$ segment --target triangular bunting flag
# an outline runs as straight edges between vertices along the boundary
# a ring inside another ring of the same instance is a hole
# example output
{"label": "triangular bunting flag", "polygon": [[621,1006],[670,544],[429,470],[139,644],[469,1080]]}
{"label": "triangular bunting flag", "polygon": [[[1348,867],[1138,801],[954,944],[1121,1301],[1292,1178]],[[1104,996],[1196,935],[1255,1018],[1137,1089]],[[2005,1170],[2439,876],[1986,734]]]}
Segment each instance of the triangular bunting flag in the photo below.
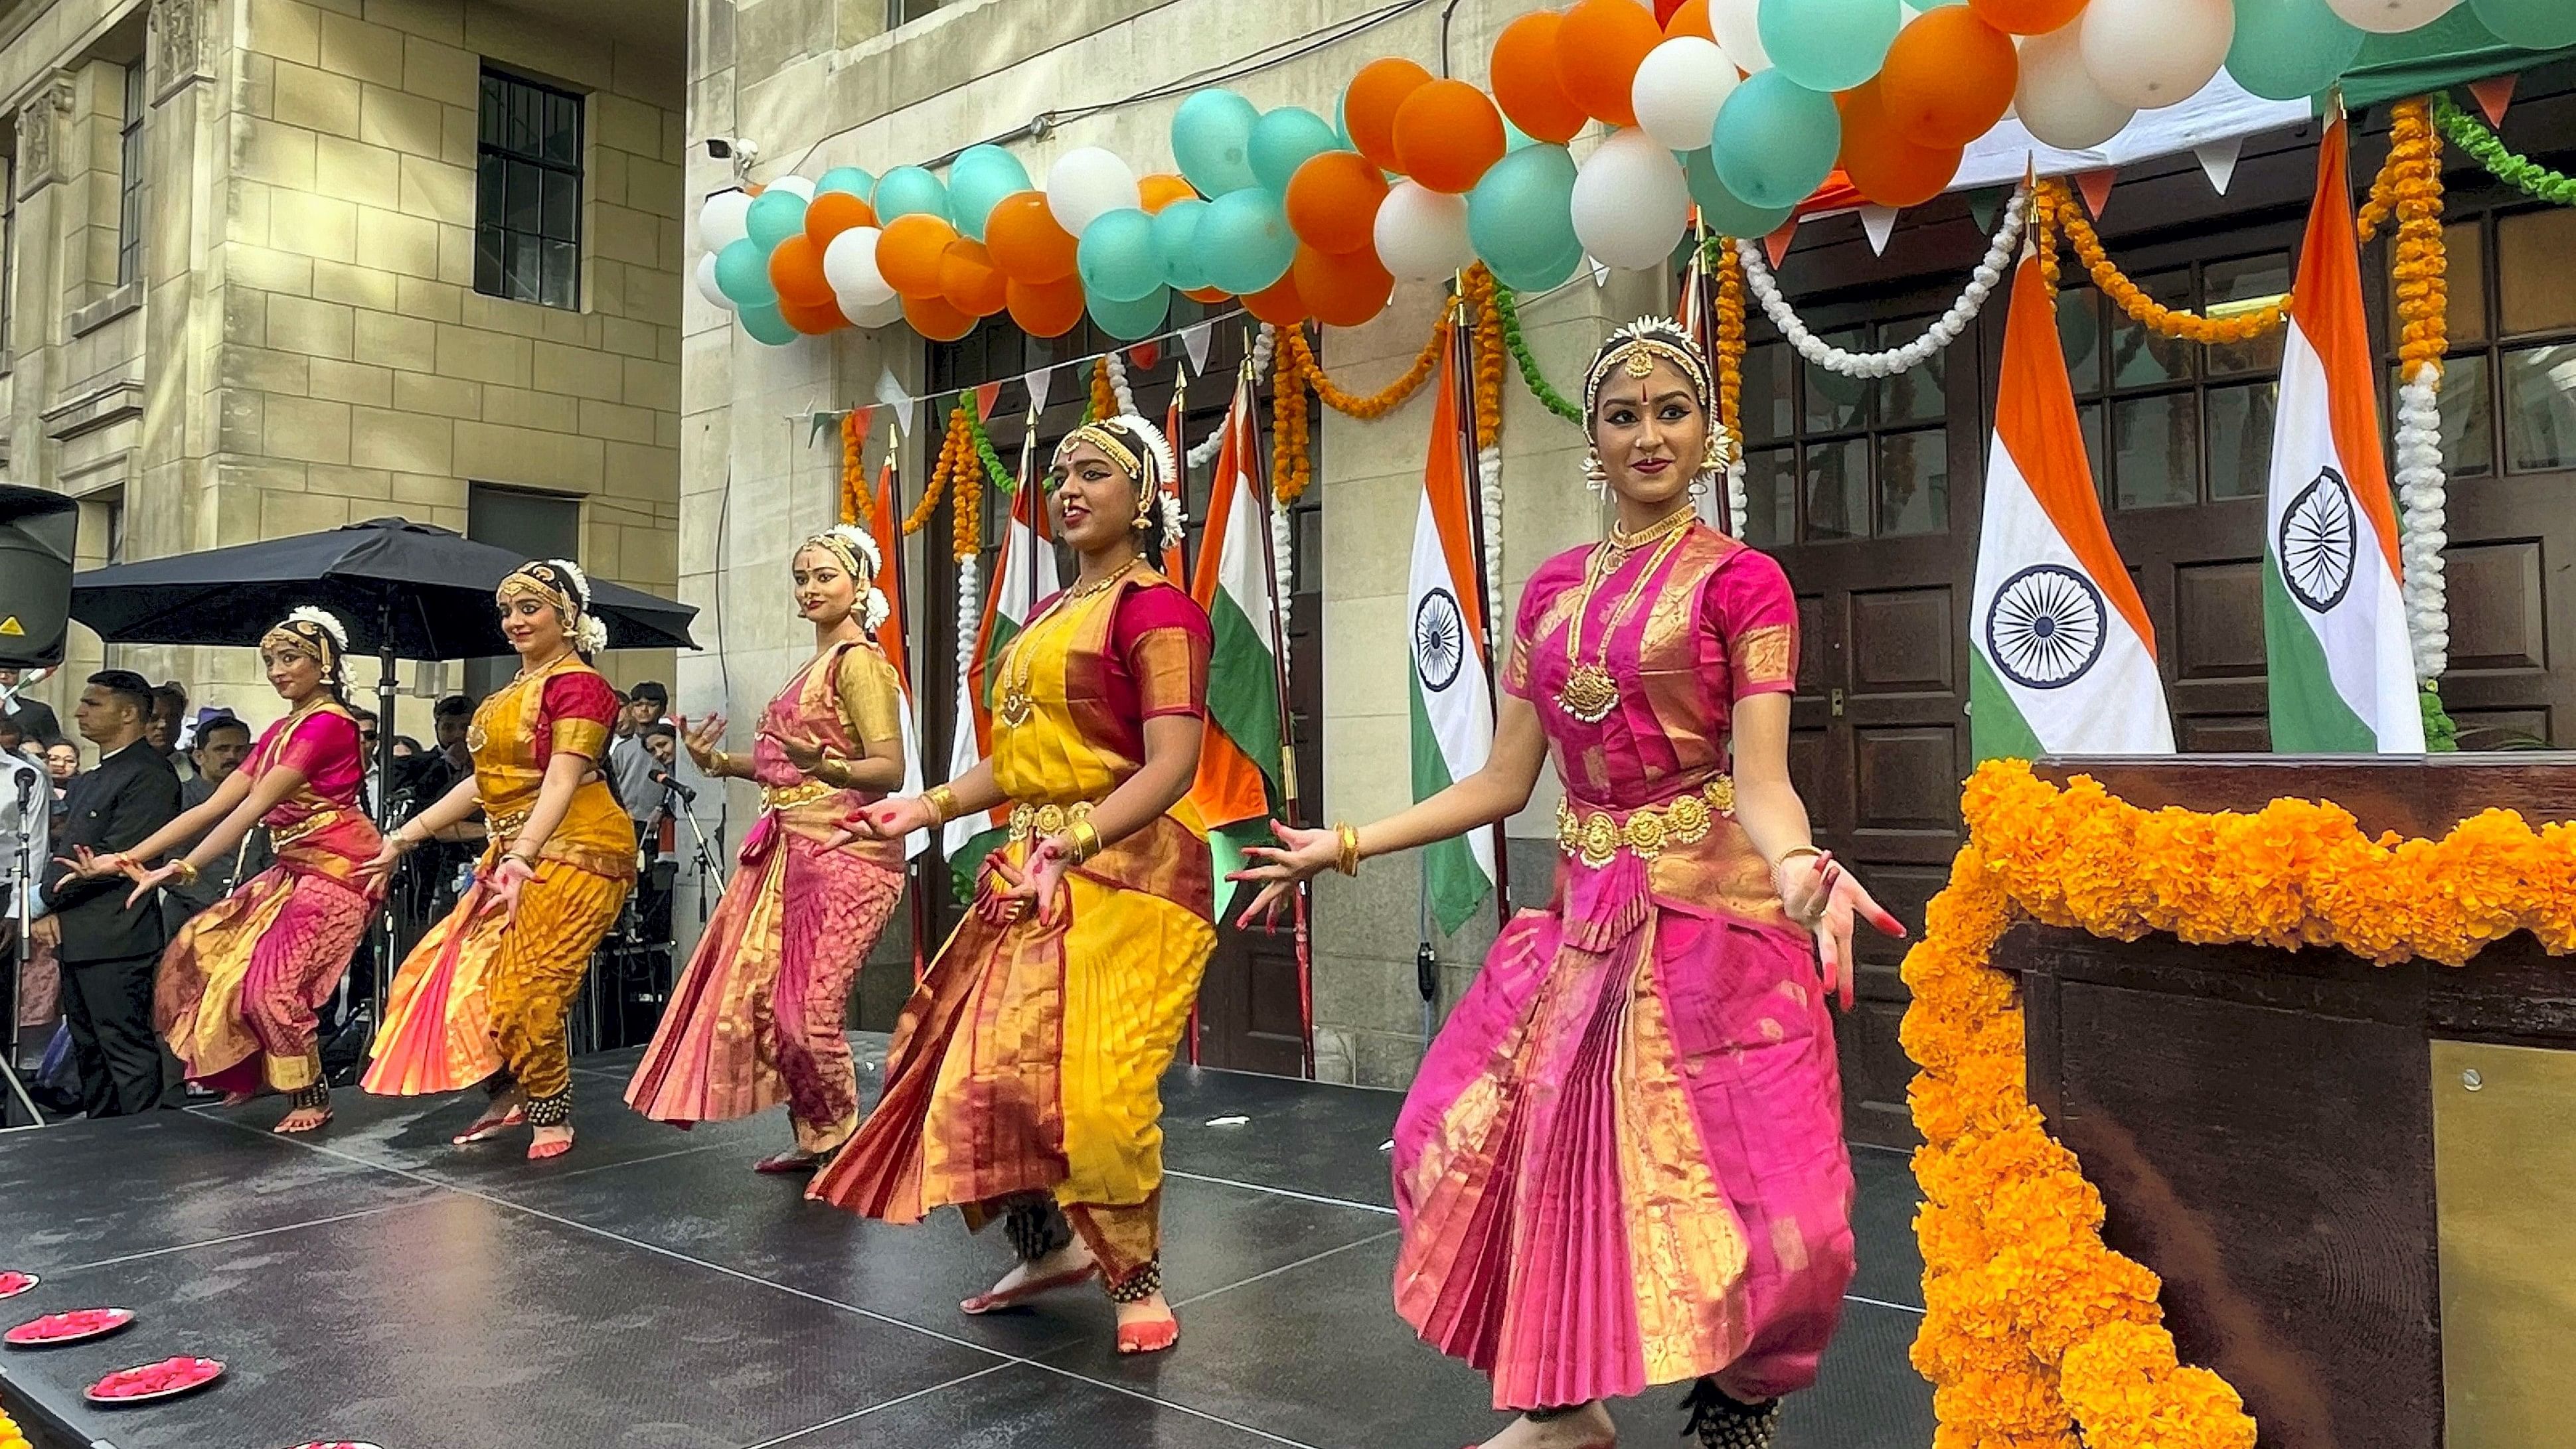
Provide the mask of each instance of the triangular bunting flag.
{"label": "triangular bunting flag", "polygon": [[914,421],[914,399],[907,394],[890,369],[882,372],[874,394],[879,401],[893,410],[893,419],[897,429],[907,436]]}
{"label": "triangular bunting flag", "polygon": [[1973,222],[1981,232],[1991,234],[1995,229],[2002,206],[2010,193],[1999,187],[1975,189],[1966,193],[1965,200]]}
{"label": "triangular bunting flag", "polygon": [[2516,74],[2486,78],[2470,82],[2468,88],[2492,127],[2500,125],[2514,95],[2518,79]]}
{"label": "triangular bunting flag", "polygon": [[837,429],[848,411],[818,411],[810,415],[809,436],[807,446],[811,448],[828,428]]}
{"label": "triangular bunting flag", "polygon": [[2223,197],[2227,192],[2242,152],[2243,140],[2242,136],[2230,136],[2205,143],[2196,148],[2196,155],[2215,192]]}
{"label": "triangular bunting flag", "polygon": [[978,421],[989,421],[999,394],[1001,385],[998,381],[982,383],[973,389]]}
{"label": "triangular bunting flag", "polygon": [[1779,268],[1791,244],[1798,226],[1798,219],[1794,214],[1777,229],[1764,238],[1765,251],[1773,268]]}
{"label": "triangular bunting flag", "polygon": [[1054,369],[1049,366],[1028,371],[1022,378],[1029,396],[1031,409],[1034,413],[1043,411],[1050,391]]}
{"label": "triangular bunting flag", "polygon": [[1606,286],[1610,273],[1609,267],[1596,259],[1591,258],[1587,255],[1585,259],[1589,264],[1597,288]]}
{"label": "triangular bunting flag", "polygon": [[1860,207],[1860,216],[1866,236],[1874,254],[1883,255],[1898,216],[1896,209],[1873,204]]}
{"label": "triangular bunting flag", "polygon": [[2103,219],[2116,177],[2116,168],[2101,168],[2079,173],[2076,178],[2077,185],[2095,221]]}
{"label": "triangular bunting flag", "polygon": [[1159,363],[1161,356],[1161,345],[1158,339],[1140,343],[1128,349],[1127,357],[1132,366],[1149,371]]}
{"label": "triangular bunting flag", "polygon": [[1199,322],[1181,330],[1180,338],[1193,375],[1205,375],[1213,334],[1214,322]]}

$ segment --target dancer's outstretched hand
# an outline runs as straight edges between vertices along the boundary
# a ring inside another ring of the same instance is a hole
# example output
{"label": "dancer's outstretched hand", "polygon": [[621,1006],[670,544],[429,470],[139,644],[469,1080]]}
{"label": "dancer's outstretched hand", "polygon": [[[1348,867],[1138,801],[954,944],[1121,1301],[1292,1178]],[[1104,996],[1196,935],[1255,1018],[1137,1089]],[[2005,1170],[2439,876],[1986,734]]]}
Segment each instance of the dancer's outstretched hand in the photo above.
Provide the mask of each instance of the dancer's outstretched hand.
{"label": "dancer's outstretched hand", "polygon": [[55,862],[66,867],[70,875],[79,879],[94,879],[120,873],[132,873],[135,868],[124,853],[96,854],[88,846],[75,846],[73,856],[56,856]]}
{"label": "dancer's outstretched hand", "polygon": [[363,883],[371,883],[389,876],[414,844],[406,834],[406,827],[399,827],[383,836],[378,852],[357,868],[358,879]]}
{"label": "dancer's outstretched hand", "polygon": [[[1060,836],[1048,836],[1035,841],[1021,870],[1010,873],[1014,882],[1009,889],[997,893],[997,899],[1009,913],[1009,919],[1016,919],[1032,910],[1040,927],[1053,926],[1058,920],[1064,894],[1064,877],[1072,862],[1070,845]],[[1008,872],[1007,863],[998,863],[997,871]]]}
{"label": "dancer's outstretched hand", "polygon": [[1251,929],[1255,916],[1260,916],[1264,930],[1275,930],[1278,913],[1298,885],[1338,863],[1339,837],[1333,829],[1293,829],[1273,820],[1270,827],[1281,846],[1245,846],[1243,856],[1258,863],[1227,875],[1228,882],[1255,882],[1264,887],[1237,920],[1238,929]]}
{"label": "dancer's outstretched hand", "polygon": [[133,909],[147,899],[153,891],[178,875],[180,863],[176,860],[170,860],[148,871],[143,871],[136,875],[136,883],[125,904],[127,909]]}
{"label": "dancer's outstretched hand", "polygon": [[713,776],[714,759],[727,727],[727,719],[720,713],[707,716],[694,724],[685,716],[675,717],[675,724],[685,748],[701,773]]}
{"label": "dancer's outstretched hand", "polygon": [[825,758],[825,748],[821,740],[810,737],[764,731],[762,735],[777,744],[793,766],[801,773],[812,777]]}
{"label": "dancer's outstretched hand", "polygon": [[1786,912],[1814,932],[1822,974],[1845,1011],[1851,1010],[1855,997],[1853,923],[1856,916],[1889,938],[1904,939],[1907,929],[1889,913],[1829,854],[1796,858],[1781,869],[1780,891]]}
{"label": "dancer's outstretched hand", "polygon": [[919,797],[905,796],[892,798],[861,807],[844,818],[840,829],[827,839],[825,848],[836,849],[858,840],[900,840],[917,830],[928,828],[931,822],[930,807]]}

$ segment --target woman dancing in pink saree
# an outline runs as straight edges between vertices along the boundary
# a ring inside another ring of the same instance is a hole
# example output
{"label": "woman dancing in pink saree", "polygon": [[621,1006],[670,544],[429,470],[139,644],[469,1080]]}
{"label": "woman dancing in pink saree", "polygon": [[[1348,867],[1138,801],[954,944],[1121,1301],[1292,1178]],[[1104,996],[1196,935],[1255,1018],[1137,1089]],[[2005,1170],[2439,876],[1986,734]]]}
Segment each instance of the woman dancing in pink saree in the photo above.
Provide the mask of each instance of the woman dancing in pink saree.
{"label": "woman dancing in pink saree", "polygon": [[787,1101],[796,1145],[754,1165],[764,1173],[810,1172],[837,1150],[859,1125],[856,1075],[844,1032],[848,995],[900,898],[904,882],[903,841],[861,840],[830,846],[845,818],[903,785],[902,697],[896,672],[873,638],[889,604],[875,585],[877,549],[867,534],[844,525],[804,541],[792,560],[798,609],[815,627],[817,653],[766,708],[752,755],[736,757],[714,747],[726,728],[720,716],[683,729],[693,758],[708,776],[752,779],[762,788],[764,812],[740,850],[736,874],[681,979],[627,1093],[627,1101],[646,1116],[680,1126],[746,1116]]}
{"label": "woman dancing in pink saree", "polygon": [[1609,1449],[1617,1434],[1602,1400],[1692,1380],[1688,1431],[1712,1449],[1760,1449],[1772,1440],[1781,1396],[1812,1384],[1853,1268],[1850,1178],[1827,990],[1849,997],[1853,915],[1895,935],[1902,929],[1810,839],[1808,816],[1788,777],[1787,744],[1796,666],[1796,604],[1771,559],[1697,522],[1690,496],[1716,483],[1725,456],[1706,359],[1669,323],[1645,321],[1614,334],[1587,372],[1588,478],[1617,505],[1609,538],[1548,560],[1525,585],[1493,748],[1486,767],[1418,805],[1365,827],[1288,831],[1237,878],[1268,883],[1246,917],[1270,911],[1295,880],[1489,827],[1525,807],[1546,757],[1564,785],[1554,899],[1510,922],[1424,1061],[1396,1127],[1394,1176],[1403,1232],[1394,1288],[1398,1310],[1427,1342],[1490,1376],[1495,1407],[1521,1412],[1485,1449]]}

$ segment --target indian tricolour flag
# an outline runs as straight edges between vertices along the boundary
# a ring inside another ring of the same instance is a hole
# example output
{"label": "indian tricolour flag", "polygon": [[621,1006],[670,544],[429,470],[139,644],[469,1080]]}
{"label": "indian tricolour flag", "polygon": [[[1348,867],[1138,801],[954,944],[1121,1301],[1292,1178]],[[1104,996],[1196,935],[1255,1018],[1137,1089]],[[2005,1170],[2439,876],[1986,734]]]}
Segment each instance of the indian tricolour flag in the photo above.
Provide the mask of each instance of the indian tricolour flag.
{"label": "indian tricolour flag", "polygon": [[2085,448],[2052,307],[2036,256],[2026,250],[2016,274],[2004,344],[1972,606],[1971,719],[1974,751],[1979,760],[2057,754],[2172,753],[2171,722],[2157,669],[2152,622],[2107,530]]}
{"label": "indian tricolour flag", "polygon": [[[877,642],[892,666],[903,694],[901,715],[904,782],[898,794],[917,797],[925,787],[916,707],[908,665],[904,613],[904,586],[901,563],[901,518],[897,510],[896,472],[891,451],[880,471],[869,528],[878,550],[881,568],[877,585],[888,599],[888,613],[877,630]],[[914,831],[906,840],[905,858],[916,857],[930,846],[930,831]]]}
{"label": "indian tricolour flag", "polygon": [[[968,667],[960,672],[949,780],[961,778],[986,758],[992,733],[988,702],[1004,649],[1029,621],[1037,603],[1060,591],[1055,549],[1040,530],[1036,482],[1031,478],[1017,489],[994,572],[985,589],[985,605]],[[948,822],[942,832],[942,854],[955,870],[970,870],[998,843],[1006,816],[996,810],[989,817],[970,815]]]}
{"label": "indian tricolour flag", "polygon": [[[1495,727],[1484,642],[1476,622],[1483,617],[1480,580],[1463,461],[1463,439],[1450,358],[1444,351],[1411,562],[1408,615],[1414,668],[1410,682],[1411,768],[1414,800],[1426,799],[1485,766]],[[1444,932],[1456,932],[1492,889],[1496,874],[1492,833],[1480,829],[1426,848],[1426,884],[1433,913]]]}
{"label": "indian tricolour flag", "polygon": [[2402,568],[2394,501],[2382,454],[2376,370],[2369,344],[2348,178],[2348,131],[2340,118],[2330,125],[2320,151],[2316,194],[2304,239],[2285,341],[2267,502],[2264,601],[2272,745],[2276,752],[2423,752],[2426,740],[2401,594]]}
{"label": "indian tricolour flag", "polygon": [[1207,826],[1220,880],[1239,865],[1241,844],[1266,836],[1272,790],[1280,785],[1283,762],[1279,688],[1280,633],[1270,535],[1256,478],[1259,459],[1253,436],[1255,405],[1249,376],[1239,379],[1211,477],[1210,508],[1190,592],[1210,618],[1213,634],[1207,694],[1208,716],[1197,775],[1189,799]]}

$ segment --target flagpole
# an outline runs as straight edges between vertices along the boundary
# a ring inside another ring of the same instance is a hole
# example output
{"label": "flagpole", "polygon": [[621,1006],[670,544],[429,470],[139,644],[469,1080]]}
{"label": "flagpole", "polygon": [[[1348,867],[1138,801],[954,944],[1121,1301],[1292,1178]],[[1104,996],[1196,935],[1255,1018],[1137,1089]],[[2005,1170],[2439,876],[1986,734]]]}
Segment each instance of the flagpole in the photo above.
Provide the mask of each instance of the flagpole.
{"label": "flagpole", "polygon": [[[1452,396],[1462,423],[1457,444],[1464,455],[1466,476],[1474,481],[1475,507],[1470,510],[1469,524],[1476,551],[1476,573],[1480,595],[1491,577],[1485,565],[1493,544],[1485,532],[1485,486],[1476,445],[1476,418],[1472,337],[1466,318],[1462,277],[1459,291],[1453,295],[1450,349]],[[1494,600],[1480,598],[1471,624],[1484,642],[1489,712],[1499,718],[1498,683],[1501,671],[1494,666],[1496,641],[1491,628]],[[1495,867],[1494,892],[1498,927],[1510,920],[1508,846],[1505,821],[1492,824]]]}
{"label": "flagpole", "polygon": [[[911,601],[906,597],[902,553],[904,544],[899,433],[890,421],[886,466],[889,470],[885,502],[893,520],[892,545],[883,566],[891,575],[888,592],[900,610],[898,625],[907,636]],[[907,855],[904,862],[913,973],[917,987],[926,976],[926,939],[931,927],[927,896],[915,856]],[[902,682],[907,687],[908,703],[915,716],[915,749],[926,736],[925,703],[910,677],[910,665],[915,652],[905,637],[906,675]]]}
{"label": "flagpole", "polygon": [[[1167,407],[1164,427],[1165,441],[1175,469],[1175,477],[1166,482],[1174,497],[1186,507],[1187,447],[1181,440],[1188,369],[1186,355],[1177,361],[1174,394]],[[1186,535],[1162,551],[1158,561],[1171,582],[1188,590]],[[1194,1068],[1201,1064],[1201,1014],[1198,996],[1192,996],[1185,1032],[1186,1061]],[[1219,898],[1220,909],[1228,898]]]}
{"label": "flagpole", "polygon": [[[1268,471],[1260,465],[1256,431],[1248,427],[1252,362],[1247,351],[1236,396],[1245,428],[1244,451],[1250,455],[1253,496],[1261,511],[1258,532],[1262,539],[1265,582],[1274,630],[1286,615],[1280,593],[1276,535],[1268,523],[1277,505],[1269,487]],[[1305,1079],[1314,1080],[1316,1073],[1312,967],[1310,882],[1300,882],[1292,894],[1294,956],[1300,1014],[1302,1063]],[[1281,753],[1282,814],[1289,828],[1302,828],[1285,633],[1280,628],[1271,651]],[[1226,428],[1236,428],[1237,407],[1230,406]],[[1224,479],[1216,486],[1231,486]]]}

